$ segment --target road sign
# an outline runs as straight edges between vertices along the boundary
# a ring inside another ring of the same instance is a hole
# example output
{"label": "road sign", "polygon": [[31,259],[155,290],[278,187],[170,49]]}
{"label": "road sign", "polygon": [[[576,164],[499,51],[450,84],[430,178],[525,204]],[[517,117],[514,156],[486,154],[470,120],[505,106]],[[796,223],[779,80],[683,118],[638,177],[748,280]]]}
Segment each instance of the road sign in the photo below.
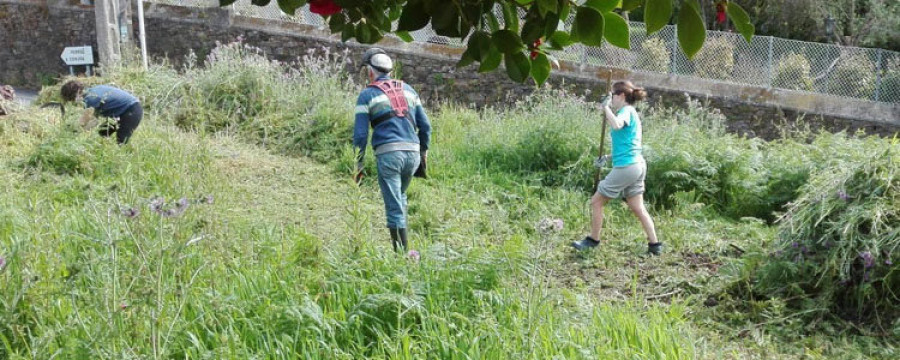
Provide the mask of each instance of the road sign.
{"label": "road sign", "polygon": [[66,47],[61,55],[61,59],[69,66],[80,65],[91,65],[94,63],[92,50],[92,46],[82,46],[78,47]]}

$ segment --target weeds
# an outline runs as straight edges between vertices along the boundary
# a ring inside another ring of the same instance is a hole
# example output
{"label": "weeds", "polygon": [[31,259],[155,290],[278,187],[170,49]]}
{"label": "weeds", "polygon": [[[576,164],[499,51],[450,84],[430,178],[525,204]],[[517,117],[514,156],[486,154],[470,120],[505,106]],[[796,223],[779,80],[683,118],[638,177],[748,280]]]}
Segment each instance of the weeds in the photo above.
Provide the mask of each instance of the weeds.
{"label": "weeds", "polygon": [[[584,99],[552,91],[541,92],[510,109],[471,110],[450,104],[430,111],[435,129],[432,177],[410,187],[410,229],[419,260],[390,253],[386,232],[376,230],[383,218],[371,155],[365,159],[368,177],[358,187],[350,181],[356,163],[349,136],[354,85],[338,73],[344,54],[312,53],[292,64],[271,62],[252,48],[238,42],[220,46],[202,66],[189,65],[179,74],[163,65],[144,72],[128,68],[109,71],[105,81],[137,92],[149,109],[147,117],[128,146],[71,130],[76,115],[59,118],[55,111],[17,112],[0,123],[0,316],[0,358],[279,358],[344,359],[371,358],[493,359],[600,358],[680,359],[761,356],[776,347],[775,356],[797,354],[762,334],[756,343],[722,336],[698,324],[694,300],[724,286],[716,268],[726,266],[750,283],[754,273],[749,264],[764,265],[766,259],[745,256],[732,263],[732,246],[767,250],[776,229],[746,215],[767,219],[782,210],[797,213],[812,191],[830,186],[820,175],[843,165],[847,179],[856,179],[853,164],[885,142],[830,134],[766,143],[725,134],[722,116],[695,103],[687,110],[644,109],[649,198],[663,238],[674,251],[655,261],[634,257],[643,232],[622,206],[610,205],[604,251],[573,257],[566,252],[568,242],[587,228],[586,191],[590,186],[595,145],[599,140],[599,115]],[[772,320],[767,325],[745,326],[759,332],[795,320],[780,300],[747,301]],[[861,203],[835,213],[835,224],[854,225],[876,217]],[[818,351],[826,355],[889,354],[894,347],[856,349],[853,344]],[[850,274],[870,259],[848,251],[842,261],[851,261]],[[869,186],[864,177],[844,189],[848,199]],[[871,247],[871,262],[884,261]],[[890,247],[891,239],[869,244]],[[59,93],[48,87],[42,98]],[[878,224],[894,221],[882,214]]]}

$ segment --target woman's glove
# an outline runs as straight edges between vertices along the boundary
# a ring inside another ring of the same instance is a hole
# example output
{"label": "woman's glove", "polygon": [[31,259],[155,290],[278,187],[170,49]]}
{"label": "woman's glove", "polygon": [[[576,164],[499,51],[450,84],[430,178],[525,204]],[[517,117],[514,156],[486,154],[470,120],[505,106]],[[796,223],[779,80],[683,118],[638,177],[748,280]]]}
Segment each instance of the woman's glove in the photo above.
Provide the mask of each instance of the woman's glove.
{"label": "woman's glove", "polygon": [[606,107],[610,106],[612,98],[612,93],[607,93],[600,99],[600,103],[601,107]]}
{"label": "woman's glove", "polygon": [[594,160],[593,164],[595,168],[600,169],[604,168],[611,158],[611,156],[609,155],[604,155],[599,157]]}

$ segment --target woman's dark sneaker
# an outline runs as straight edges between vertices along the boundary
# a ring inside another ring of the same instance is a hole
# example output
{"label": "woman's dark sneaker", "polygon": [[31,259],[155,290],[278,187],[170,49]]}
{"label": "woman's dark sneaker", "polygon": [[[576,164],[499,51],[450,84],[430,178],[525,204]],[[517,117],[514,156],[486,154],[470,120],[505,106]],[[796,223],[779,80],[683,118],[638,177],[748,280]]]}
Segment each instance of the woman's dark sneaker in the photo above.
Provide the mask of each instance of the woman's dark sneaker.
{"label": "woman's dark sneaker", "polygon": [[664,245],[660,242],[656,243],[648,243],[648,249],[647,253],[651,255],[660,255],[662,252],[662,245]]}
{"label": "woman's dark sneaker", "polygon": [[598,246],[600,241],[595,240],[589,236],[586,236],[583,240],[576,241],[571,244],[574,248],[580,251],[590,249]]}

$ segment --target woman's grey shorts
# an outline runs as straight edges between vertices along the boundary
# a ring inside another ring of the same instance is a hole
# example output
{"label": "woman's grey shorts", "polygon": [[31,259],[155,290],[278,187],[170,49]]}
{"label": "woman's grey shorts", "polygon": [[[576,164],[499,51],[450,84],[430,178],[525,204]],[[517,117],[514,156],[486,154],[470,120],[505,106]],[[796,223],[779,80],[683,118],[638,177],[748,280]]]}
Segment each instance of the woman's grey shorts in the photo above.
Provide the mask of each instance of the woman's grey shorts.
{"label": "woman's grey shorts", "polygon": [[611,172],[598,184],[597,191],[602,196],[613,199],[624,197],[625,199],[644,193],[647,167],[645,162],[640,162],[624,167],[613,168]]}

